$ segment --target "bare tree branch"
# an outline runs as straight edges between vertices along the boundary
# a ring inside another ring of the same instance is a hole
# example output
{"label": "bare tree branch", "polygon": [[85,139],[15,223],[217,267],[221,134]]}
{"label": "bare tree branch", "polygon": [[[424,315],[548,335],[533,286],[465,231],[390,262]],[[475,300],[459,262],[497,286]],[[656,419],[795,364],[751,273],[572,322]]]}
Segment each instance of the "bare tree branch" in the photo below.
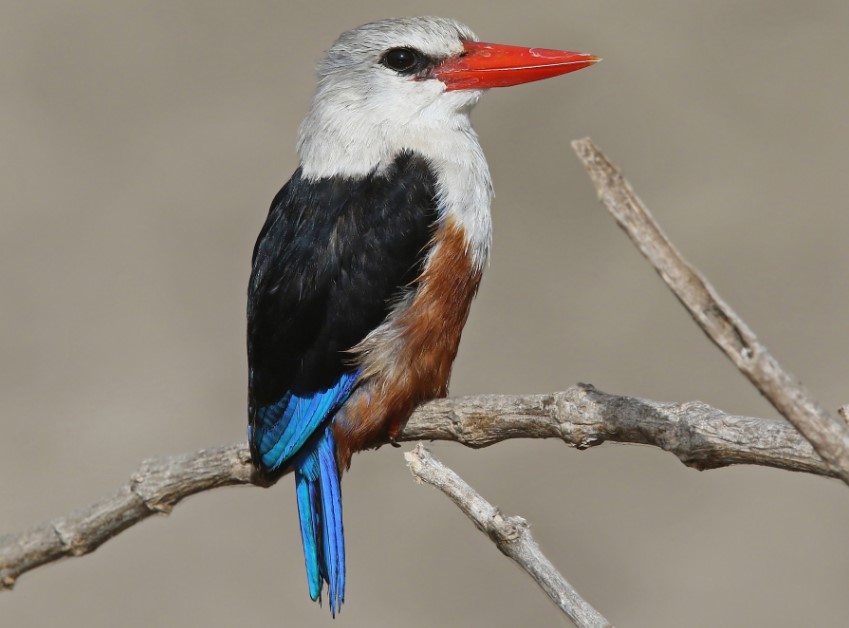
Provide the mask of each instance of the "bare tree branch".
{"label": "bare tree branch", "polygon": [[112,495],[86,508],[35,526],[21,533],[0,536],[0,591],[11,588],[19,575],[44,564],[67,557],[87,554],[124,530],[153,514],[170,512],[175,504],[189,495],[221,486],[253,482],[253,469],[246,445],[233,445],[192,453],[144,461],[129,482]]}
{"label": "bare tree branch", "polygon": [[[582,450],[609,441],[654,445],[674,454],[685,464],[701,470],[737,464],[753,464],[823,475],[834,475],[792,426],[782,421],[728,415],[701,402],[669,403],[607,394],[587,385],[578,385],[559,393],[515,396],[495,395],[436,400],[418,408],[400,435],[402,441],[433,440],[453,441],[476,449],[514,438],[556,438]],[[20,575],[39,566],[66,557],[87,554],[117,534],[153,514],[169,512],[184,497],[219,486],[249,484],[262,485],[255,476],[246,445],[240,444],[145,461],[127,484],[112,495],[91,506],[41,524],[20,533],[0,536],[0,590],[11,588]]]}
{"label": "bare tree branch", "polygon": [[583,163],[595,185],[600,199],[707,335],[775,407],[785,417],[799,430],[841,479],[849,485],[849,424],[831,415],[792,374],[785,370],[760,342],[753,332],[722,299],[702,275],[686,261],[667,237],[621,173],[589,139],[585,138],[572,143],[573,148]]}
{"label": "bare tree branch", "polygon": [[518,395],[489,395],[432,401],[417,409],[398,440],[449,440],[474,448],[485,447],[511,438],[558,438],[579,449],[586,449],[608,441],[652,445],[674,454],[686,465],[703,470],[738,464],[752,464],[824,475],[834,475],[805,439],[789,424],[782,420],[771,420],[730,415],[699,401],[681,403],[665,402],[608,394],[585,383],[554,394]]}
{"label": "bare tree branch", "polygon": [[428,450],[420,443],[415,449],[404,454],[409,467],[417,480],[425,482],[441,490],[470,518],[477,528],[489,536],[501,552],[516,562],[529,574],[560,609],[580,628],[600,628],[613,626],[576,591],[545,556],[531,535],[527,521],[520,517],[505,517],[453,471],[432,456]]}

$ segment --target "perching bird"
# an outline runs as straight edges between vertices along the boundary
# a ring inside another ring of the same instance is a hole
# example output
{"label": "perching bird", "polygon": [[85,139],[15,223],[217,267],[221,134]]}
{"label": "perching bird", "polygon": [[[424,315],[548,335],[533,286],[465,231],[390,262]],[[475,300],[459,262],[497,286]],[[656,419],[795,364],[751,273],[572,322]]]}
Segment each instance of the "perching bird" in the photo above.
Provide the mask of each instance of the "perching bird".
{"label": "perching bird", "polygon": [[489,253],[491,234],[490,203],[492,192],[489,170],[468,115],[485,89],[539,80],[587,67],[599,59],[578,53],[480,43],[468,27],[446,18],[421,17],[377,21],[341,34],[318,67],[318,85],[310,111],[300,129],[298,148],[300,166],[274,199],[255,246],[248,298],[249,438],[253,462],[263,475],[272,477],[293,468],[310,597],[319,601],[326,582],[330,609],[334,616],[344,600],[345,564],[340,477],[355,452],[393,440],[418,403],[446,395],[452,362]]}

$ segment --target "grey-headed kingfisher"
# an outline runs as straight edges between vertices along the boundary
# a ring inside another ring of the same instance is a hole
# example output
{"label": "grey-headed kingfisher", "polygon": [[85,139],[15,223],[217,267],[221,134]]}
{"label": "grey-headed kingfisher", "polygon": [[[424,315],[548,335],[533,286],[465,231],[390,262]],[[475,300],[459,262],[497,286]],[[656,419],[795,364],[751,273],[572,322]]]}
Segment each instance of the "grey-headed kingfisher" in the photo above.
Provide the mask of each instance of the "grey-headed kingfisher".
{"label": "grey-headed kingfisher", "polygon": [[481,43],[469,28],[449,18],[422,17],[382,20],[342,33],[318,67],[318,86],[298,139],[299,168],[275,197],[254,249],[248,299],[249,441],[254,465],[267,477],[293,470],[310,597],[320,599],[325,582],[331,612],[335,615],[344,600],[345,562],[340,477],[355,452],[393,440],[418,403],[447,395],[451,366],[490,251],[492,189],[489,169],[468,115],[485,90],[557,76],[590,66],[599,59],[587,54]]}

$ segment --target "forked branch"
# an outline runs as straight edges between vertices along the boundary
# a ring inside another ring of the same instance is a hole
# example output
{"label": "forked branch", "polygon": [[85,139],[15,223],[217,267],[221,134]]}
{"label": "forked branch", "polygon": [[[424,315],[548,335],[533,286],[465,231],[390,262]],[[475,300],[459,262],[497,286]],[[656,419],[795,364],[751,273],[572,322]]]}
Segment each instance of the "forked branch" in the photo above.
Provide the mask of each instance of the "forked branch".
{"label": "forked branch", "polygon": [[[556,438],[582,450],[609,441],[652,445],[675,454],[684,464],[701,470],[737,464],[754,464],[824,475],[831,473],[810,445],[790,424],[778,421],[728,415],[701,402],[669,403],[607,394],[585,384],[558,393],[520,396],[493,395],[432,401],[418,408],[399,437],[403,441],[430,440],[453,441],[476,449],[514,438]],[[91,506],[41,524],[20,533],[0,536],[0,590],[12,587],[20,575],[38,566],[67,557],[87,554],[115,535],[153,514],[169,512],[184,497],[220,486],[261,484],[254,475],[246,445],[240,444],[145,461],[124,487]]]}
{"label": "forked branch", "polygon": [[621,173],[589,139],[585,138],[572,143],[573,148],[583,163],[595,185],[600,199],[701,328],[784,417],[802,433],[838,477],[849,485],[849,424],[830,414],[797,379],[770,354],[754,333],[719,295],[710,283],[685,259],[671,242]]}
{"label": "forked branch", "polygon": [[[840,478],[849,484],[849,426],[844,408],[841,419],[831,416],[792,375],[785,371],[703,277],[680,256],[616,168],[586,139],[572,144],[593,178],[602,200],[702,328],[787,419],[800,430],[783,421],[729,415],[700,402],[670,403],[607,394],[583,384],[559,393],[515,396],[495,395],[433,401],[418,408],[397,440],[446,440],[477,448],[514,438],[557,438],[581,450],[610,441],[653,445],[676,455],[684,464],[702,470],[737,464],[753,464]],[[262,486],[254,474],[247,447],[241,444],[146,461],[119,491],[89,507],[33,527],[21,533],[0,537],[0,590],[11,588],[22,573],[61,558],[86,554],[120,532],[151,515],[168,512],[184,497],[219,486],[252,484]]]}

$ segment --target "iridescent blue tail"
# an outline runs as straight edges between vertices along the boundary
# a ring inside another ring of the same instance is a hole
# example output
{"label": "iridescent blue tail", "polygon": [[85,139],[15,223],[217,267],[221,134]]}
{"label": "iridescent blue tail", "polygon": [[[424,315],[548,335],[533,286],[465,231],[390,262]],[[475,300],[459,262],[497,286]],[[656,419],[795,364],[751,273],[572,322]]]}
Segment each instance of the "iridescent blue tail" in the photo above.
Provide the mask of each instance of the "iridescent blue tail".
{"label": "iridescent blue tail", "polygon": [[334,617],[344,601],[345,579],[345,556],[341,493],[335,453],[335,444],[329,425],[310,451],[300,452],[295,461],[296,490],[303,547],[310,595],[313,600],[320,600],[324,581],[328,586],[328,599],[331,612]]}

